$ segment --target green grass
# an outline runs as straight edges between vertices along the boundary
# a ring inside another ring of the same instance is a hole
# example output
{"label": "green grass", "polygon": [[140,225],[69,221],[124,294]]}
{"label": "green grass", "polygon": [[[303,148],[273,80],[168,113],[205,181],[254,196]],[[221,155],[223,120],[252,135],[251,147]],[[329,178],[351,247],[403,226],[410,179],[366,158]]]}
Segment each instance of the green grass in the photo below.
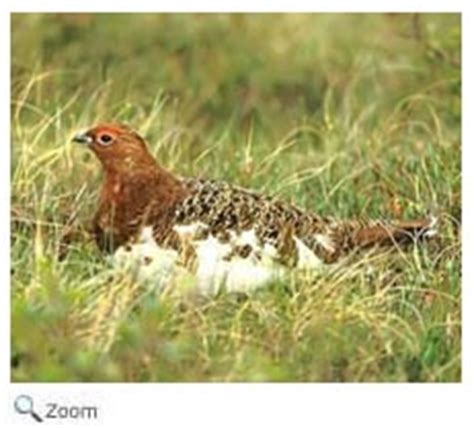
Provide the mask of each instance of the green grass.
{"label": "green grass", "polygon": [[[20,381],[461,381],[461,271],[460,15],[297,15],[56,15],[16,14],[12,16],[12,290],[12,380]],[[99,164],[88,151],[68,143],[74,132],[103,120],[126,121],[145,135],[160,162],[181,174],[219,178],[274,194],[319,213],[345,217],[415,218],[434,210],[440,217],[440,234],[428,245],[407,250],[354,255],[339,265],[309,276],[298,275],[247,297],[225,294],[201,302],[182,295],[147,296],[133,304],[129,279],[103,277],[107,264],[84,231],[94,211],[100,180]]]}

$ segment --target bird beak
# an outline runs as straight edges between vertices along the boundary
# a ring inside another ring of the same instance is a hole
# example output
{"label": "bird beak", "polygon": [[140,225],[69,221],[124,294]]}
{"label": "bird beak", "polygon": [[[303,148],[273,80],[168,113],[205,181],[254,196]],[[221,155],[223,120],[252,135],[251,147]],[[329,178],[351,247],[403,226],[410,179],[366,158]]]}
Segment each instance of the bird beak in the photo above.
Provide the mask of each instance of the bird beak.
{"label": "bird beak", "polygon": [[78,133],[73,137],[72,141],[78,143],[82,144],[86,144],[88,145],[92,143],[93,142],[93,138],[90,136],[84,133]]}

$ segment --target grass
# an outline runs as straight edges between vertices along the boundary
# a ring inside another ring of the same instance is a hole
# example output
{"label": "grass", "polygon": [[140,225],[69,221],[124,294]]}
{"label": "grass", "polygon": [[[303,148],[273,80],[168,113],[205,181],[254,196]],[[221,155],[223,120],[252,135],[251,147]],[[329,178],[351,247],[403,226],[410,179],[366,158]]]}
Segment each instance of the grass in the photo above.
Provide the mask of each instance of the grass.
{"label": "grass", "polygon": [[[455,14],[233,15],[106,15],[13,14],[12,19],[12,233],[11,261],[12,277],[12,381],[377,381],[456,382],[461,380],[461,315],[460,16]],[[415,218],[434,210],[440,217],[440,235],[426,246],[351,256],[341,264],[310,275],[298,275],[246,297],[227,294],[199,302],[184,296],[147,294],[125,277],[107,278],[108,266],[85,231],[95,207],[100,180],[99,164],[87,151],[67,143],[75,131],[103,120],[125,121],[145,134],[160,163],[184,175],[201,175],[222,179],[271,193],[320,213],[346,217]]]}

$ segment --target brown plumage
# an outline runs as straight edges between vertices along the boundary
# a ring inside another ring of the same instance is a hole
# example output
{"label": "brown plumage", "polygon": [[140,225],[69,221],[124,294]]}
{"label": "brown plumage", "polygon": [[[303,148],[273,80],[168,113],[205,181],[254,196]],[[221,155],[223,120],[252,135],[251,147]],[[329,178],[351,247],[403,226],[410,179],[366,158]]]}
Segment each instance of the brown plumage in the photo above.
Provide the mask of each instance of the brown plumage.
{"label": "brown plumage", "polygon": [[[101,124],[75,137],[74,141],[87,144],[102,164],[105,174],[98,210],[93,221],[93,228],[96,241],[101,249],[111,252],[124,245],[135,241],[145,226],[151,226],[155,243],[161,247],[185,251],[185,242],[191,242],[213,237],[219,242],[232,242],[232,251],[225,256],[230,260],[235,255],[241,258],[254,256],[257,260],[259,255],[255,247],[256,243],[261,250],[267,243],[276,249],[276,256],[285,264],[298,264],[298,258],[302,256],[301,243],[319,259],[327,263],[333,262],[352,250],[380,245],[393,245],[432,235],[434,222],[432,218],[402,222],[390,222],[379,220],[339,220],[304,211],[296,206],[227,183],[195,178],[183,178],[172,174],[159,165],[150,153],[143,138],[127,126],[120,124]],[[251,229],[256,239],[249,243],[234,238]],[[191,229],[185,229],[191,225],[196,225]]]}

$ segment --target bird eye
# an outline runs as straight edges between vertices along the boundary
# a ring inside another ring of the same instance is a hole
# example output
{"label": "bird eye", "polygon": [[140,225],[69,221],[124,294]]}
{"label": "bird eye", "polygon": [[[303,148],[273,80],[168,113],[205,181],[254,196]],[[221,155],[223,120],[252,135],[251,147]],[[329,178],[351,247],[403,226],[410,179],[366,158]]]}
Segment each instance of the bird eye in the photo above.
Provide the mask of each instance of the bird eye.
{"label": "bird eye", "polygon": [[99,142],[103,144],[108,144],[112,142],[112,136],[111,136],[108,134],[102,134],[99,138]]}

